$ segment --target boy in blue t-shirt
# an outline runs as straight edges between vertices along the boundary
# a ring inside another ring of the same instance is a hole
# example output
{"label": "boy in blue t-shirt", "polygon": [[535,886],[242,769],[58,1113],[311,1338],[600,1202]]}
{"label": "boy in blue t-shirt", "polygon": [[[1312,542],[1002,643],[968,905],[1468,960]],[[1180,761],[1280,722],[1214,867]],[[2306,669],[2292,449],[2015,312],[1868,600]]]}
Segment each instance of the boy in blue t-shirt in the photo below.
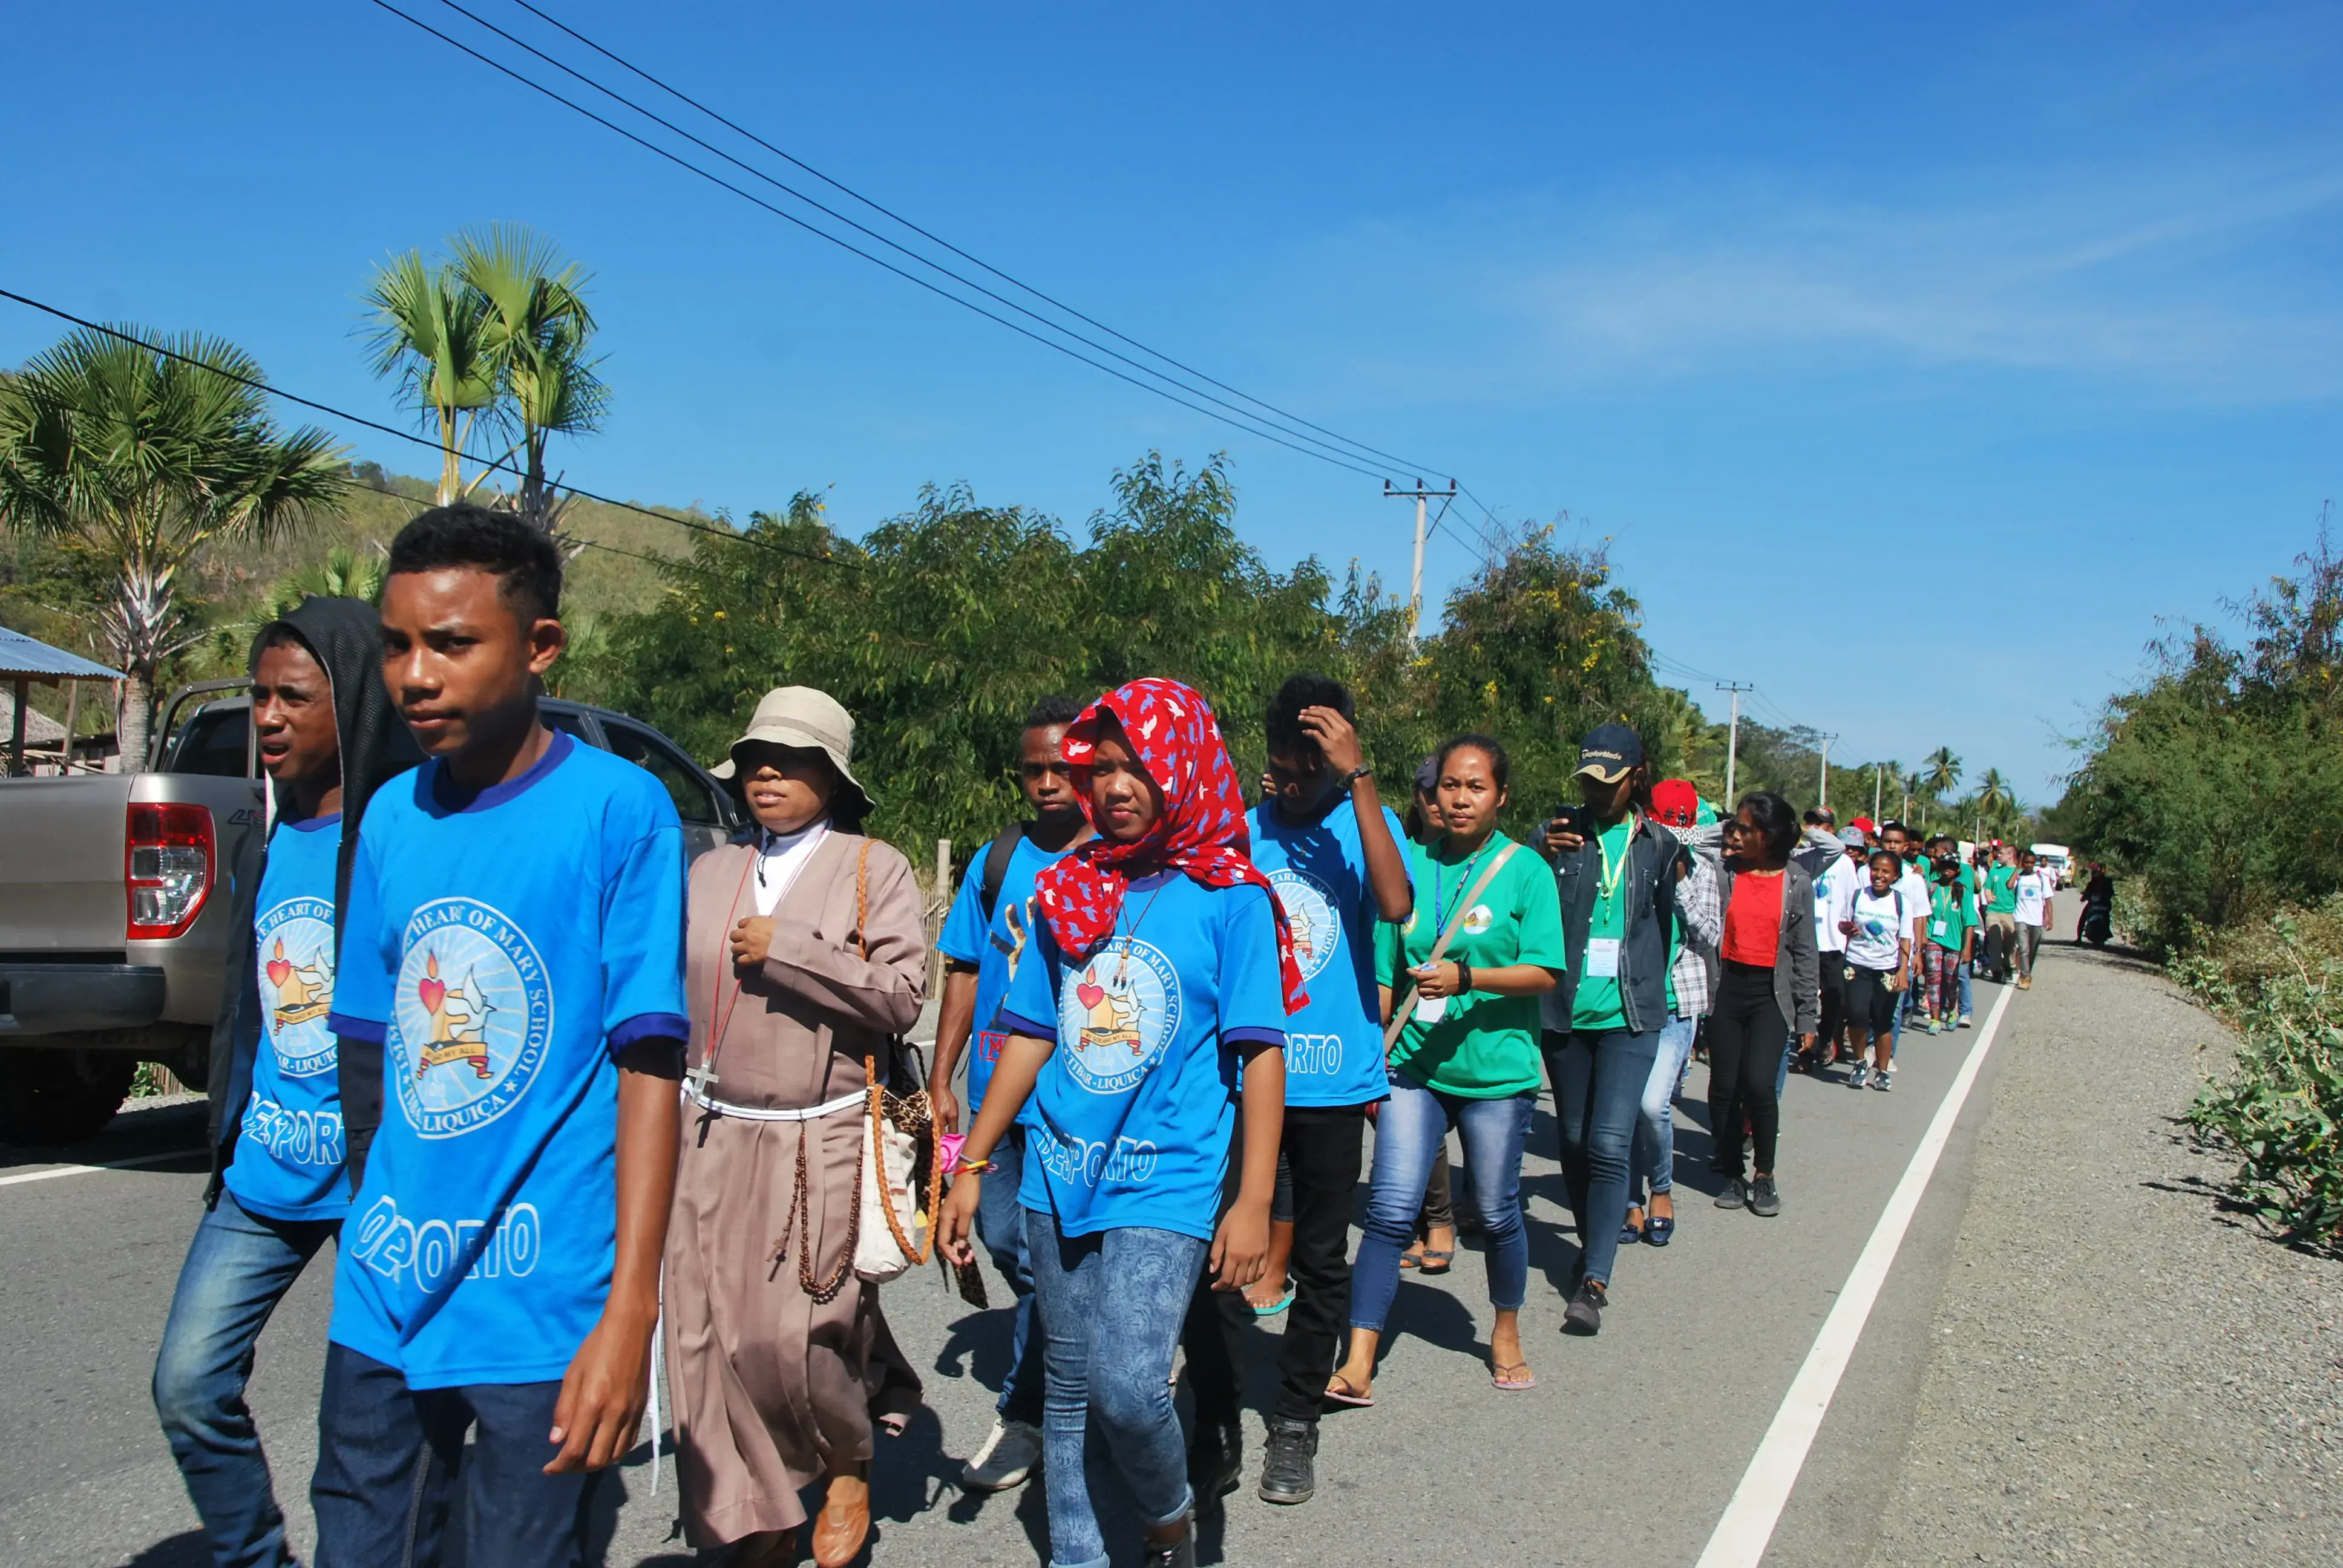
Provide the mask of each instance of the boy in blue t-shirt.
{"label": "boy in blue t-shirt", "polygon": [[436,1563],[455,1481],[463,1483],[468,1560],[508,1568],[580,1563],[593,1480],[632,1442],[647,1398],[659,1266],[678,1151],[677,1084],[688,1026],[680,977],[684,853],[677,812],[654,776],[539,722],[538,679],[561,651],[559,556],[548,536],[518,516],[459,502],[418,515],[392,542],[383,606],[383,680],[429,761],[376,799],[362,829],[343,933],[333,1026],[344,1049],[379,1051],[380,1099],[365,1123],[348,1108],[355,1191],[340,1253],[313,1490],[321,1563]]}
{"label": "boy in blue t-shirt", "polygon": [[[1269,797],[1249,815],[1252,859],[1267,876],[1288,916],[1310,1004],[1287,1020],[1282,1154],[1292,1195],[1292,1219],[1274,1226],[1266,1270],[1256,1292],[1292,1301],[1280,1352],[1281,1385],[1271,1416],[1259,1495],[1270,1503],[1298,1505],[1312,1496],[1319,1415],[1350,1312],[1349,1229],[1363,1159],[1367,1109],[1388,1096],[1374,934],[1378,920],[1404,921],[1413,898],[1398,818],[1381,803],[1353,725],[1353,699],[1344,686],[1320,674],[1299,673],[1285,681],[1265,710]],[[1267,1309],[1242,1294],[1199,1287],[1184,1337],[1197,1410],[1189,1473],[1199,1498],[1215,1498],[1238,1485],[1241,1471],[1242,1329]]]}
{"label": "boy in blue t-shirt", "polygon": [[[967,1062],[967,1114],[973,1122],[1007,1038],[993,1021],[1012,978],[1029,950],[1039,920],[1034,882],[1041,871],[1091,836],[1061,748],[1066,728],[1081,712],[1079,702],[1055,696],[1043,699],[1029,714],[1021,739],[1019,779],[1034,818],[1002,835],[1010,849],[994,882],[996,849],[990,845],[970,863],[938,939],[946,971],[929,1094],[940,1127],[958,1131],[961,1112],[951,1085],[960,1059],[973,1034],[977,1048]],[[963,1470],[960,1484],[972,1492],[997,1492],[1021,1485],[1041,1461],[1044,1381],[1041,1336],[1032,1332],[1032,1284],[1018,1191],[1022,1174],[1023,1132],[1012,1126],[992,1151],[996,1180],[985,1184],[977,1231],[1015,1297],[1011,1366],[1001,1391],[994,1429]]]}
{"label": "boy in blue t-shirt", "polygon": [[259,764],[273,784],[276,823],[255,868],[233,878],[228,896],[251,920],[229,955],[221,1034],[209,1088],[214,1172],[162,1337],[152,1382],[155,1405],[216,1562],[271,1567],[292,1562],[268,1470],[244,1393],[259,1333],[309,1260],[338,1231],[347,1205],[338,1054],[327,1019],[334,999],[336,932],[357,828],[375,788],[420,759],[380,689],[380,626],[372,608],[357,599],[310,598],[254,638],[249,709]]}

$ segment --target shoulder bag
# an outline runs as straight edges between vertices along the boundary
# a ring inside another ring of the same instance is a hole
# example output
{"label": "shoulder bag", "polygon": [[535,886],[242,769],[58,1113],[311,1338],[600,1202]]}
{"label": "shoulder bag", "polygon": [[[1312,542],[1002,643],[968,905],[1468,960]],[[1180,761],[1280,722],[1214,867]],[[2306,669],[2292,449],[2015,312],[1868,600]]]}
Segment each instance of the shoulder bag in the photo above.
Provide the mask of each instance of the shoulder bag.
{"label": "shoulder bag", "polygon": [[[890,1068],[882,1079],[875,1053],[865,1057],[867,1098],[858,1224],[853,1254],[855,1273],[865,1282],[883,1283],[926,1261],[932,1248],[932,1223],[940,1207],[943,1165],[935,1144],[937,1131],[916,1047],[893,1035],[886,1043]],[[868,963],[868,866],[871,841],[864,839],[858,860],[856,938],[861,958]],[[913,1192],[920,1165],[927,1166],[926,1203],[919,1206]],[[891,1085],[905,1064],[904,1080],[913,1086],[908,1092],[896,1093]]]}
{"label": "shoulder bag", "polygon": [[[1461,931],[1466,917],[1494,878],[1521,845],[1511,841],[1484,869],[1463,896],[1447,928],[1441,933],[1425,962],[1429,964],[1442,962],[1451,944]],[[1396,1008],[1386,1029],[1384,1045],[1388,1054],[1414,1011],[1419,994],[1412,981],[1407,995]]]}

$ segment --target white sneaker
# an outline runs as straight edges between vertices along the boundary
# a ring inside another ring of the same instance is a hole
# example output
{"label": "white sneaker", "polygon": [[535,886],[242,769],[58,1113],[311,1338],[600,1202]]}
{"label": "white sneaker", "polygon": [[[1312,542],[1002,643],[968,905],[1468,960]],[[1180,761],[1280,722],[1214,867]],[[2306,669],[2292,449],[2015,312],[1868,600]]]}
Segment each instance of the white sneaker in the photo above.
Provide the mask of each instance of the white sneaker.
{"label": "white sneaker", "polygon": [[1848,1080],[1848,1086],[1855,1089],[1861,1089],[1865,1085],[1870,1070],[1867,1065],[1858,1062],[1853,1070]]}
{"label": "white sneaker", "polygon": [[1042,1462],[1042,1440],[1040,1429],[1027,1422],[999,1419],[980,1449],[968,1462],[960,1477],[960,1485],[967,1491],[988,1493],[1003,1491],[1021,1485]]}
{"label": "white sneaker", "polygon": [[1877,1072],[1871,1082],[1871,1087],[1877,1091],[1892,1091],[1893,1084],[1893,1070],[1889,1070]]}

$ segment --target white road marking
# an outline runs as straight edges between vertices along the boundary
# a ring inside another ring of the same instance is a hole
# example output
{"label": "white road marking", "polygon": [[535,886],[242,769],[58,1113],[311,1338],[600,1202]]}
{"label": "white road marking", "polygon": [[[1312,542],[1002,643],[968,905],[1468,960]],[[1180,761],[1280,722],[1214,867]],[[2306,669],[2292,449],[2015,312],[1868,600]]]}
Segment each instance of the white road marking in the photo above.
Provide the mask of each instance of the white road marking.
{"label": "white road marking", "polygon": [[198,1147],[96,1164],[69,1164],[27,1172],[0,1176],[0,1187],[70,1176],[101,1171],[127,1169],[156,1164],[205,1153],[205,1149]]}
{"label": "white road marking", "polygon": [[1902,1242],[2016,990],[2015,985],[2005,988],[1897,1185],[1701,1556],[1695,1568],[1757,1568]]}

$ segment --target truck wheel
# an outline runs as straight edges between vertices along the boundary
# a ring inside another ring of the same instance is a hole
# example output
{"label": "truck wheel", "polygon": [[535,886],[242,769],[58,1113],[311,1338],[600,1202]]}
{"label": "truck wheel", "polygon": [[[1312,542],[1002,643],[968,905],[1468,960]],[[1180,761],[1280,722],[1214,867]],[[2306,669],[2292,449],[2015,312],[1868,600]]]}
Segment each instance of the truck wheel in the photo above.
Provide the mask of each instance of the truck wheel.
{"label": "truck wheel", "polygon": [[70,1143],[94,1136],[113,1119],[127,1094],[137,1067],[136,1059],[126,1053],[23,1049],[0,1051],[0,1140],[14,1144]]}

